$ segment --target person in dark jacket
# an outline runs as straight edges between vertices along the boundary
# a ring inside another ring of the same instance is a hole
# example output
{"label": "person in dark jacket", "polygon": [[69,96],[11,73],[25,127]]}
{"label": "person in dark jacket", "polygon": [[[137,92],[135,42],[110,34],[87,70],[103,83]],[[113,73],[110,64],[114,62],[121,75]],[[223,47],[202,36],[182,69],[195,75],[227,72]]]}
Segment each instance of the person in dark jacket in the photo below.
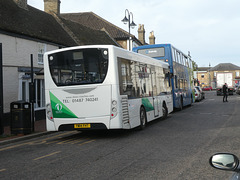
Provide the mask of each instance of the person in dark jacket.
{"label": "person in dark jacket", "polygon": [[228,91],[228,88],[226,83],[225,83],[222,88],[223,94],[223,102],[225,102],[224,100],[226,99],[226,103],[227,101],[228,102],[227,98],[228,94],[227,95]]}

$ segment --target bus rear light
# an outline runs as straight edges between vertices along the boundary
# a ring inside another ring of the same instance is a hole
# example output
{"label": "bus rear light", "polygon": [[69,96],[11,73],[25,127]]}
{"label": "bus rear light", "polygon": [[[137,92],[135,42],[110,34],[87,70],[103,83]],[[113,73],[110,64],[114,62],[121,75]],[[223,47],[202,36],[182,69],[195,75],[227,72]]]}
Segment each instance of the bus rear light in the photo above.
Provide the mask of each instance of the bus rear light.
{"label": "bus rear light", "polygon": [[50,104],[47,104],[46,107],[46,114],[48,119],[52,121],[53,121],[53,116],[52,109]]}
{"label": "bus rear light", "polygon": [[116,117],[117,113],[118,109],[117,111],[117,104],[118,104],[116,100],[112,100],[111,114],[111,119],[115,117]]}

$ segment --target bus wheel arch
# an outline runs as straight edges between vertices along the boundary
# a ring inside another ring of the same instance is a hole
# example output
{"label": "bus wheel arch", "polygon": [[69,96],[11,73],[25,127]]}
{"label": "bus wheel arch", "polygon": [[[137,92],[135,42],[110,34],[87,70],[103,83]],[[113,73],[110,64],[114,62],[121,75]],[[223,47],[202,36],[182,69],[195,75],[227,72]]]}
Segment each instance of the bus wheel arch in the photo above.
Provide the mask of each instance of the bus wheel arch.
{"label": "bus wheel arch", "polygon": [[143,130],[146,126],[147,122],[147,118],[146,111],[143,105],[140,107],[140,129]]}

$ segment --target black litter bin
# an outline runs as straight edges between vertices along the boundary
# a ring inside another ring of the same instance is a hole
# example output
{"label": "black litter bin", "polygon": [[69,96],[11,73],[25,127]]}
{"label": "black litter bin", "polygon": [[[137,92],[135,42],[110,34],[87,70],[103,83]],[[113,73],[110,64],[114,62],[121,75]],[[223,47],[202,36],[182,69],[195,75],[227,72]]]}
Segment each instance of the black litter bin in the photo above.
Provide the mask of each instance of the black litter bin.
{"label": "black litter bin", "polygon": [[32,129],[31,122],[31,104],[25,101],[15,101],[17,102],[13,102],[10,104],[11,108],[11,134],[30,134],[31,132],[31,127]]}

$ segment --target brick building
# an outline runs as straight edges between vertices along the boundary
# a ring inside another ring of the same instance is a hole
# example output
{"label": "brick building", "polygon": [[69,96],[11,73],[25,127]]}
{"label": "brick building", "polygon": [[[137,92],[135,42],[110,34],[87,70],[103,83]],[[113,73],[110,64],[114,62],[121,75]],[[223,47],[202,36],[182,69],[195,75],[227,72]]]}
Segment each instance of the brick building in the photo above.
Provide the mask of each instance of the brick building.
{"label": "brick building", "polygon": [[217,79],[216,78],[217,73],[225,73],[227,72],[232,73],[233,77],[233,85],[235,85],[240,84],[240,67],[235,65],[231,63],[221,63],[213,67],[199,67],[195,73],[196,75],[197,73],[197,78],[200,86],[202,87],[207,86],[212,86],[214,90],[215,89],[217,84],[216,83]]}

